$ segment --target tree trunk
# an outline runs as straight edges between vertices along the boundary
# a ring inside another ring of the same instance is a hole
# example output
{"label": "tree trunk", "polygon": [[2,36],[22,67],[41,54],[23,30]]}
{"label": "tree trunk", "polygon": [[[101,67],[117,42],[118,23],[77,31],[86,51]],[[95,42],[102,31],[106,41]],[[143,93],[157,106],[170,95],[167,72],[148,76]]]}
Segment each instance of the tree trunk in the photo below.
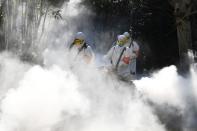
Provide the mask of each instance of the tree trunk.
{"label": "tree trunk", "polygon": [[174,9],[174,14],[176,21],[177,35],[179,51],[180,63],[180,71],[184,73],[188,72],[189,70],[189,65],[190,65],[187,54],[188,53],[188,49],[192,47],[191,27],[191,25],[189,17],[191,13],[191,6],[192,8],[191,0],[172,0],[169,2],[173,5]]}

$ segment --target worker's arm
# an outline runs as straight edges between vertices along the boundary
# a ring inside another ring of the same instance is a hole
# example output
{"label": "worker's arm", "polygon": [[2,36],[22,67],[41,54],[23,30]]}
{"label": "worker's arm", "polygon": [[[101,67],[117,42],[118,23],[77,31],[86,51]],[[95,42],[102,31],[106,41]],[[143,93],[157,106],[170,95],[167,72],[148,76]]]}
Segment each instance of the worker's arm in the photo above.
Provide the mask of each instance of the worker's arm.
{"label": "worker's arm", "polygon": [[139,50],[140,48],[137,42],[135,40],[133,43],[134,47],[133,45],[133,53],[137,54],[136,55],[136,59],[139,55]]}
{"label": "worker's arm", "polygon": [[108,54],[104,55],[104,60],[111,60],[114,50],[115,46],[114,46],[106,53]]}
{"label": "worker's arm", "polygon": [[89,63],[94,60],[95,56],[93,51],[91,47],[89,46],[88,46],[85,51],[84,58],[87,63]]}

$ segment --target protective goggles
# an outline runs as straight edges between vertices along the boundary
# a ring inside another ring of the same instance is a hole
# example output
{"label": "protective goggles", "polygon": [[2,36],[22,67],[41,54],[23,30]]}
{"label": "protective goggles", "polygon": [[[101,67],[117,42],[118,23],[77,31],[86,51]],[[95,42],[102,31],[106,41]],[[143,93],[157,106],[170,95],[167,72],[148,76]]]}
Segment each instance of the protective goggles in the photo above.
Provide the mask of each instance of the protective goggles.
{"label": "protective goggles", "polygon": [[74,43],[75,45],[79,45],[83,44],[84,40],[76,39],[75,38]]}

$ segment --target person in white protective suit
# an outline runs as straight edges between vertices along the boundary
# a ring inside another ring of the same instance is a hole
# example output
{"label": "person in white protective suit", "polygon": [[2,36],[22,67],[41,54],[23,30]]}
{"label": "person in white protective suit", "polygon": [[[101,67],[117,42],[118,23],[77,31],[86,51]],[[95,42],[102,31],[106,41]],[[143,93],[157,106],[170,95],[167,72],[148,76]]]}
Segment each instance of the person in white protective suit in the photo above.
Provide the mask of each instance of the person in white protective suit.
{"label": "person in white protective suit", "polygon": [[74,41],[72,43],[69,48],[70,48],[71,51],[73,49],[77,51],[77,57],[78,55],[83,58],[86,63],[89,63],[93,61],[94,55],[93,51],[90,45],[87,44],[85,34],[82,32],[77,32],[75,36]]}
{"label": "person in white protective suit", "polygon": [[119,35],[117,40],[116,45],[113,46],[104,57],[104,59],[110,61],[110,69],[116,73],[120,79],[127,81],[130,81],[132,78],[132,76],[130,72],[130,64],[131,60],[136,56],[132,53],[132,51],[129,47],[125,46],[126,42],[125,43],[126,38],[125,35]]}
{"label": "person in white protective suit", "polygon": [[140,48],[138,44],[136,43],[138,42],[133,41],[132,37],[131,36],[128,32],[126,32],[123,34],[126,38],[126,41],[125,39],[126,44],[124,45],[127,45],[132,50],[134,58],[133,56],[133,58],[130,63],[130,66],[131,74],[136,75],[136,71],[137,59],[139,55],[139,52]]}

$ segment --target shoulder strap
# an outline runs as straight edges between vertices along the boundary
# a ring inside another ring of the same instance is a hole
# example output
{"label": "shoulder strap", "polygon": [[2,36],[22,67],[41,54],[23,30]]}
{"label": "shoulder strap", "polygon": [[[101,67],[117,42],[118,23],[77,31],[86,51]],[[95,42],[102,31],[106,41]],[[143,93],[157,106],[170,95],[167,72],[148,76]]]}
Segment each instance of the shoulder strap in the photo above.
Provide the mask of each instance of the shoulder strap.
{"label": "shoulder strap", "polygon": [[132,45],[133,47],[133,40],[131,40],[131,42],[129,46],[130,49]]}
{"label": "shoulder strap", "polygon": [[[78,55],[84,48],[85,50],[88,46],[88,44],[87,43],[84,43],[82,47],[78,50]],[[74,41],[70,46],[69,49],[72,49],[74,45]]]}
{"label": "shoulder strap", "polygon": [[69,47],[70,51],[73,47],[74,45],[74,41]]}
{"label": "shoulder strap", "polygon": [[85,50],[88,46],[88,44],[87,43],[84,43],[82,47],[78,50],[78,55],[84,48]]}
{"label": "shoulder strap", "polygon": [[115,69],[117,72],[119,64],[122,56],[124,52],[126,49],[126,47],[124,47],[122,51],[116,64]]}
{"label": "shoulder strap", "polygon": [[[115,48],[115,45],[113,48],[112,56],[113,56]],[[113,62],[112,61],[112,57],[110,63],[111,61],[111,65]]]}

